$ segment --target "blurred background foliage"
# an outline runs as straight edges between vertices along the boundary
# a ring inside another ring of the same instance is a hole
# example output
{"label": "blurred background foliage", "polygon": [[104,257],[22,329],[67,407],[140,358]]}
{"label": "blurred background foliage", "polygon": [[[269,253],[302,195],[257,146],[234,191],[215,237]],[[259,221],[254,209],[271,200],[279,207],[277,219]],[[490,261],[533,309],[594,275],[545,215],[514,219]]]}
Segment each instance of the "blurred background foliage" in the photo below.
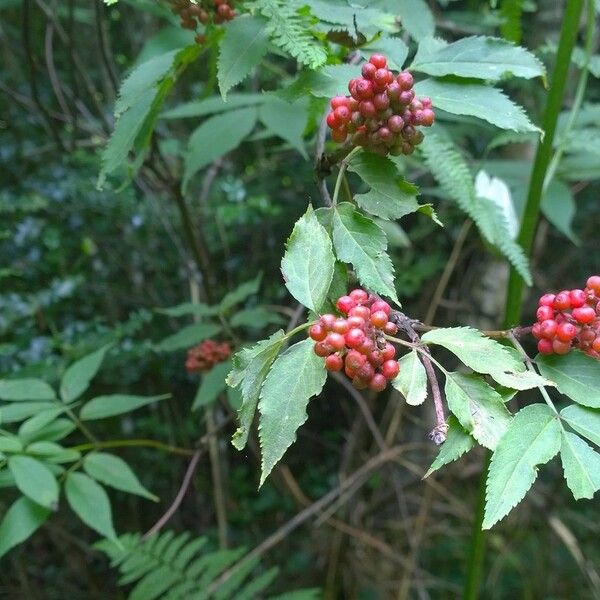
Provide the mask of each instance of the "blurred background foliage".
{"label": "blurred background foliage", "polygon": [[[94,393],[173,394],[170,400],[98,426],[99,436],[108,439],[133,435],[189,448],[206,430],[204,412],[190,412],[199,379],[184,370],[185,352],[155,353],[153,343],[176,331],[182,322],[154,310],[190,301],[190,279],[197,277],[176,204],[161,182],[141,171],[131,186],[110,185],[98,192],[99,154],[111,129],[116,84],[135,64],[191,41],[165,6],[151,0],[128,0],[107,8],[98,0],[42,1],[0,0],[0,107],[0,374],[37,375],[55,383],[66,364],[103,344],[115,343],[94,386]],[[388,393],[368,401],[387,442],[406,444],[405,453],[325,514],[285,538],[264,560],[283,569],[282,590],[319,585],[329,598],[459,598],[483,455],[476,451],[425,481],[421,479],[436,451],[424,438],[432,418],[428,406],[408,410]],[[266,305],[289,321],[296,310],[280,279],[279,263],[285,240],[309,200],[320,203],[311,165],[288,143],[260,132],[218,163],[208,195],[202,192],[203,179],[196,178],[186,199],[194,226],[203,232],[210,255],[215,299],[262,272],[261,291],[244,306]],[[320,497],[366,461],[376,444],[346,390],[331,380],[320,398],[309,406],[310,419],[274,477],[258,492],[256,443],[240,455],[229,445],[233,413],[224,398],[216,406],[216,419],[223,432],[218,442],[230,544],[253,547],[311,500]],[[501,323],[507,272],[505,262],[489,253],[457,207],[446,200],[418,161],[407,161],[407,175],[422,186],[425,200],[433,202],[445,228],[413,214],[389,231],[399,294],[407,314],[443,325],[467,324],[494,329]],[[527,501],[490,534],[482,598],[600,598],[598,500],[574,503],[559,477],[557,460],[543,473]],[[535,286],[527,292],[525,315],[533,321],[535,299],[541,292],[579,286],[600,265],[598,181],[600,170],[600,85],[591,64],[586,103],[560,171],[561,183],[550,215],[538,228],[532,265]],[[123,598],[104,555],[91,547],[95,536],[63,508],[37,535],[6,557],[0,575],[0,595],[9,599]],[[449,40],[473,33],[502,34],[505,21],[502,5],[521,4],[524,10],[521,42],[552,66],[563,1],[505,2],[429,1],[440,33]],[[185,459],[142,448],[121,451],[146,486],[161,498],[159,505],[117,492],[111,496],[117,531],[145,531],[158,519],[178,489],[187,465]],[[532,146],[522,141],[495,146],[498,131],[467,118],[446,123],[447,130],[477,171],[481,166],[509,184],[517,210],[524,197]],[[208,537],[215,548],[218,543],[211,465],[203,458],[172,527]],[[207,52],[185,74],[169,98],[167,109],[214,94],[214,58]],[[159,120],[158,141],[165,157],[176,156],[199,119]],[[246,93],[275,88],[296,69],[292,62],[272,59],[242,87]],[[538,85],[520,80],[506,86],[538,124],[545,96]],[[322,106],[312,102],[301,107],[307,149],[310,153]],[[242,331],[246,340],[259,339],[274,330],[270,325]],[[438,300],[435,293],[450,256],[452,261],[449,283]],[[565,109],[571,103],[578,71],[575,67]]]}

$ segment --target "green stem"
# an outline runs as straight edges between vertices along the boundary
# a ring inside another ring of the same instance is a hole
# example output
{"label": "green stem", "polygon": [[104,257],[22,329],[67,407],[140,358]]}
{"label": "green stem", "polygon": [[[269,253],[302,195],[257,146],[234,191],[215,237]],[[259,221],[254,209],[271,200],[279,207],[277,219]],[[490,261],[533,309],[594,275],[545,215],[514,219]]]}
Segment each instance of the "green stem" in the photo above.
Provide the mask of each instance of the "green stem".
{"label": "green stem", "polygon": [[283,339],[288,339],[290,338],[297,333],[298,333],[306,329],[316,323],[318,322],[316,321],[312,321],[305,323],[296,327],[287,333],[285,334]]}
{"label": "green stem", "polygon": [[344,175],[348,167],[351,157],[363,149],[360,147],[355,147],[341,162],[338,174],[335,185],[332,201],[332,205],[336,206],[343,180],[344,180]]}
{"label": "green stem", "polygon": [[92,450],[113,448],[132,447],[147,447],[178,455],[187,456],[193,456],[195,450],[169,445],[159,441],[148,439],[129,439],[125,440],[114,440],[92,443],[82,444],[71,448],[80,452],[84,452]]}
{"label": "green stem", "polygon": [[[557,121],[561,109],[572,52],[575,44],[584,0],[568,0],[563,20],[555,64],[543,119],[544,137],[538,144],[532,172],[524,214],[517,240],[525,252],[529,256],[539,218],[540,207],[546,174],[552,153]],[[510,327],[520,320],[523,288],[524,281],[514,268],[511,268],[507,293],[505,316],[505,326]]]}
{"label": "green stem", "polygon": [[[568,0],[563,18],[557,54],[543,119],[544,138],[538,143],[522,222],[517,240],[522,247],[526,255],[530,255],[535,232],[537,226],[545,179],[551,158],[558,117],[561,109],[572,53],[577,37],[579,22],[583,8],[583,0]],[[488,451],[486,455],[485,466],[480,477],[478,506],[474,522],[463,597],[466,600],[476,600],[479,594],[480,583],[484,560],[486,535],[482,529],[485,506],[485,493],[487,473],[492,453]],[[511,267],[507,292],[504,325],[507,329],[520,321],[522,306],[523,280],[513,267]]]}

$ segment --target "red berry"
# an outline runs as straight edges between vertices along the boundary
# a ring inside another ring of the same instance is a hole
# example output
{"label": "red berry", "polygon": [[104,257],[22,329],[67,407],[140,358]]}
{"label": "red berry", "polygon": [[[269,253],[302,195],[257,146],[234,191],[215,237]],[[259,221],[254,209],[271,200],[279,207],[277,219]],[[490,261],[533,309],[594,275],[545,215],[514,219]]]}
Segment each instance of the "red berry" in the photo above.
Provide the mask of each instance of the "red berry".
{"label": "red berry", "polygon": [[369,362],[365,362],[356,372],[356,377],[363,380],[368,382],[372,379],[375,374],[375,370],[373,366]]}
{"label": "red berry", "polygon": [[377,311],[371,313],[370,321],[373,326],[380,329],[384,327],[388,322],[388,315],[383,311]]}
{"label": "red berry", "polygon": [[552,348],[555,353],[561,355],[567,354],[571,349],[572,347],[570,342],[564,342],[555,339],[552,343]]}
{"label": "red berry", "polygon": [[590,277],[589,277],[587,281],[587,287],[592,290],[598,295],[600,295],[600,276],[598,275],[594,275]]}
{"label": "red berry", "polygon": [[327,125],[332,129],[335,129],[340,126],[340,124],[334,112],[329,112],[326,118]]}
{"label": "red berry", "polygon": [[394,336],[398,333],[398,326],[394,323],[390,321],[388,321],[385,325],[383,329],[385,334],[387,335]]}
{"label": "red berry", "polygon": [[373,78],[375,83],[379,85],[386,84],[388,81],[388,70],[384,68],[378,68],[375,73]]}
{"label": "red berry", "polygon": [[593,308],[585,306],[586,307],[574,308],[572,312],[572,316],[579,322],[583,324],[588,324],[592,322],[596,316],[596,312]]}
{"label": "red berry", "polygon": [[374,92],[373,84],[370,80],[364,79],[359,79],[356,85],[356,92],[360,99],[368,99],[372,97]]}
{"label": "red berry", "polygon": [[382,352],[383,356],[386,361],[394,358],[396,354],[396,347],[389,343],[385,343],[387,344]]}
{"label": "red berry", "polygon": [[554,300],[556,296],[555,294],[544,294],[539,300],[538,302],[539,306],[548,306],[553,307]]}
{"label": "red berry", "polygon": [[359,305],[352,308],[348,313],[350,317],[359,317],[364,318],[365,322],[369,319],[371,314],[371,310],[366,306]]}
{"label": "red berry", "polygon": [[351,115],[351,110],[346,106],[340,106],[334,110],[334,114],[336,119],[341,123],[346,124],[350,121]]}
{"label": "red berry", "polygon": [[335,372],[342,370],[344,363],[342,357],[337,354],[332,354],[326,358],[325,362],[325,366],[328,371]]}
{"label": "red berry", "polygon": [[376,373],[371,380],[369,384],[369,388],[373,391],[378,392],[384,391],[387,386],[387,380],[385,376],[380,373]]}
{"label": "red berry", "polygon": [[370,80],[373,79],[374,76],[377,70],[377,67],[373,64],[369,62],[363,65],[361,71],[363,77]]}
{"label": "red berry", "polygon": [[404,122],[401,116],[397,115],[393,115],[388,119],[387,124],[389,129],[394,133],[398,133],[402,130],[404,126]]}
{"label": "red berry", "polygon": [[435,115],[434,111],[430,108],[424,108],[421,112],[419,121],[421,125],[428,127],[432,125],[435,121]]}
{"label": "red berry", "polygon": [[338,318],[333,325],[332,330],[335,332],[340,334],[344,334],[348,332],[350,328],[350,326],[347,320],[342,318]]}
{"label": "red berry", "polygon": [[538,308],[536,313],[537,319],[540,323],[549,319],[552,319],[554,315],[554,310],[550,307],[545,305]]}
{"label": "red berry", "polygon": [[376,347],[374,342],[370,339],[369,338],[365,338],[365,339],[361,345],[356,348],[360,353],[366,356],[368,356]]}
{"label": "red berry", "polygon": [[365,340],[365,334],[363,330],[357,328],[353,328],[345,335],[345,339],[346,345],[350,348],[358,348]]}
{"label": "red berry", "polygon": [[354,328],[358,328],[361,329],[365,327],[366,321],[363,317],[357,316],[350,316],[347,320],[350,329]]}
{"label": "red berry", "polygon": [[333,353],[334,350],[328,345],[325,342],[321,341],[314,344],[314,351],[317,356],[324,357],[328,356]]}
{"label": "red berry", "polygon": [[350,99],[344,96],[336,96],[330,100],[330,105],[333,110],[342,106],[349,107],[349,105]]}
{"label": "red berry", "polygon": [[425,108],[431,108],[432,106],[432,102],[430,98],[428,97],[422,97],[421,100],[422,106]]}
{"label": "red berry", "polygon": [[375,367],[380,367],[385,360],[382,350],[374,349],[367,357],[370,363]]}
{"label": "red berry", "polygon": [[540,332],[541,336],[547,339],[553,339],[556,334],[558,325],[554,319],[549,319],[544,321],[540,325]]}
{"label": "red berry", "polygon": [[361,115],[365,118],[371,118],[377,116],[377,110],[373,102],[369,100],[364,100],[360,102],[359,109]]}
{"label": "red berry", "polygon": [[583,290],[579,289],[574,289],[569,292],[570,300],[572,308],[579,308],[584,306],[587,300],[587,294]]}
{"label": "red berry", "polygon": [[347,367],[355,371],[363,365],[367,359],[366,357],[355,350],[350,350],[347,354],[345,358],[345,363]]}
{"label": "red berry", "polygon": [[373,103],[375,107],[378,111],[382,111],[388,109],[390,105],[390,100],[386,93],[377,93],[373,98]]}
{"label": "red berry", "polygon": [[397,102],[400,94],[402,90],[400,86],[396,81],[392,81],[388,86],[386,92],[391,101]]}
{"label": "red berry", "polygon": [[414,81],[413,77],[408,71],[404,71],[398,74],[396,79],[400,87],[403,91],[411,89],[413,85]]}
{"label": "red berry", "polygon": [[320,317],[320,322],[326,330],[330,330],[334,327],[333,326],[337,319],[333,314],[328,313],[324,314]]}
{"label": "red berry", "polygon": [[[399,98],[399,102],[404,105],[408,105],[414,98],[414,91],[412,90],[405,90],[400,93]],[[411,119],[412,121],[412,116]]]}
{"label": "red berry", "polygon": [[394,134],[386,127],[381,127],[378,131],[378,136],[383,143],[388,144],[389,144],[394,141]]}
{"label": "red berry", "polygon": [[554,300],[553,307],[557,310],[565,310],[570,308],[571,304],[570,295],[568,291],[563,291],[556,295]]}
{"label": "red berry", "polygon": [[371,309],[372,312],[383,311],[389,316],[391,312],[391,306],[386,302],[382,300],[377,300],[372,304]]}
{"label": "red berry", "polygon": [[572,323],[564,322],[559,324],[556,331],[556,335],[559,340],[564,342],[568,342],[572,340],[576,337],[577,333],[577,328]]}
{"label": "red berry", "polygon": [[362,289],[358,288],[351,291],[348,295],[358,304],[362,304],[366,303],[369,297],[368,293]]}
{"label": "red berry", "polygon": [[334,350],[339,351],[345,348],[345,340],[344,336],[338,333],[333,332],[328,334],[325,340],[325,344],[326,344],[333,348]]}
{"label": "red berry", "polygon": [[347,314],[351,309],[355,307],[357,303],[354,299],[349,296],[342,296],[337,300],[336,305],[337,309],[342,313]]}
{"label": "red berry", "polygon": [[369,62],[377,68],[375,69],[382,69],[386,67],[387,66],[387,62],[386,57],[380,54],[375,54],[370,57]]}
{"label": "red berry", "polygon": [[546,354],[546,355],[554,353],[553,352],[553,348],[552,343],[550,340],[544,339],[539,340],[539,341],[537,345],[538,351],[542,354]]}
{"label": "red berry", "polygon": [[309,331],[309,335],[313,340],[318,342],[322,341],[326,338],[327,334],[326,330],[321,324],[315,324],[310,327]]}
{"label": "red berry", "polygon": [[542,339],[541,330],[541,324],[537,321],[532,327],[532,334],[535,338],[539,340],[541,337]]}
{"label": "red berry", "polygon": [[582,343],[589,344],[593,342],[596,336],[596,332],[592,329],[585,326],[580,332],[578,336]]}
{"label": "red berry", "polygon": [[385,379],[391,380],[395,378],[398,374],[400,369],[398,362],[394,360],[386,360],[381,367],[381,373],[387,378]]}

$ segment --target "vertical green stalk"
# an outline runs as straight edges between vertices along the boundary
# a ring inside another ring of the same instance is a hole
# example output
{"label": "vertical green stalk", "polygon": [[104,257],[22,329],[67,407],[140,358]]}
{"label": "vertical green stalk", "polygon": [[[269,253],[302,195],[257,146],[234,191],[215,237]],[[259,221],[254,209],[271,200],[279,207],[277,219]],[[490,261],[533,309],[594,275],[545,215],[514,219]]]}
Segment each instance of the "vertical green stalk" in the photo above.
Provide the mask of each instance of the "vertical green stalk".
{"label": "vertical green stalk", "polygon": [[[556,58],[542,124],[544,131],[544,138],[538,143],[523,217],[517,241],[522,247],[526,255],[530,254],[539,217],[540,208],[546,175],[552,155],[553,144],[558,118],[562,105],[572,53],[576,41],[584,0],[567,0]],[[479,496],[475,516],[463,598],[467,600],[476,600],[478,596],[485,553],[485,533],[482,528],[485,505],[485,490],[487,473],[492,455],[488,451],[480,480]],[[508,328],[517,324],[520,318],[523,288],[523,280],[515,269],[511,267],[506,300],[504,326]]]}
{"label": "vertical green stalk", "polygon": [[[517,241],[523,249],[526,255],[530,254],[536,228],[538,223],[540,207],[546,174],[551,159],[557,121],[561,108],[573,49],[576,39],[584,0],[568,0],[563,20],[555,64],[543,119],[544,137],[538,144],[531,177],[525,209]],[[515,269],[511,267],[507,293],[504,326],[509,327],[516,325],[520,318],[524,282]]]}

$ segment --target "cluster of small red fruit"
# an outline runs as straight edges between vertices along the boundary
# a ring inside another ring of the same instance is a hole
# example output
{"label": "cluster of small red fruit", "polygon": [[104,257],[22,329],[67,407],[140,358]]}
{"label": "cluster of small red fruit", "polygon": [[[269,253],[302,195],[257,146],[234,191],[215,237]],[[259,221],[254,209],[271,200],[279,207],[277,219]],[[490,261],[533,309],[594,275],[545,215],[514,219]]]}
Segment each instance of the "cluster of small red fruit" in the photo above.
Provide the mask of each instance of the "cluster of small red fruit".
{"label": "cluster of small red fruit", "polygon": [[352,146],[361,146],[379,154],[406,155],[411,154],[416,146],[423,141],[423,133],[415,128],[419,126],[431,126],[434,122],[435,116],[430,98],[425,97],[417,100],[413,87],[413,76],[407,71],[402,71],[396,76],[387,67],[387,58],[380,54],[374,54],[362,68],[362,77],[353,79],[349,83],[350,96],[335,96],[330,103],[332,110],[327,116],[327,124],[332,130],[332,139],[339,143],[344,143],[350,134]]}
{"label": "cluster of small red fruit", "polygon": [[[173,13],[179,15],[181,27],[195,31],[198,29],[198,23],[205,25],[209,23],[221,24],[234,18],[237,14],[231,4],[232,0],[198,0],[197,2],[190,0],[171,0],[171,9]],[[199,44],[204,44],[206,37],[202,34],[196,34],[195,41]]]}
{"label": "cluster of small red fruit", "polygon": [[189,373],[200,373],[209,371],[217,364],[226,360],[230,357],[231,353],[230,345],[226,342],[219,342],[209,339],[190,349],[187,354],[187,359],[185,364],[186,368]]}
{"label": "cluster of small red fruit", "polygon": [[395,357],[395,347],[386,340],[385,335],[395,335],[398,331],[397,325],[388,319],[392,310],[388,303],[360,289],[355,289],[348,295],[340,297],[335,306],[344,317],[337,317],[332,314],[324,314],[309,330],[309,336],[315,341],[314,352],[319,356],[325,358],[325,367],[332,372],[344,370],[346,374],[352,381],[353,386],[359,389],[369,388],[374,391],[381,392],[386,388],[387,382],[396,378],[399,372],[399,365]]}
{"label": "cluster of small red fruit", "polygon": [[588,278],[585,289],[564,290],[556,294],[545,294],[540,299],[536,315],[538,321],[533,325],[532,333],[538,341],[538,351],[543,354],[565,354],[575,347],[596,359],[600,359],[600,275],[595,275]]}

